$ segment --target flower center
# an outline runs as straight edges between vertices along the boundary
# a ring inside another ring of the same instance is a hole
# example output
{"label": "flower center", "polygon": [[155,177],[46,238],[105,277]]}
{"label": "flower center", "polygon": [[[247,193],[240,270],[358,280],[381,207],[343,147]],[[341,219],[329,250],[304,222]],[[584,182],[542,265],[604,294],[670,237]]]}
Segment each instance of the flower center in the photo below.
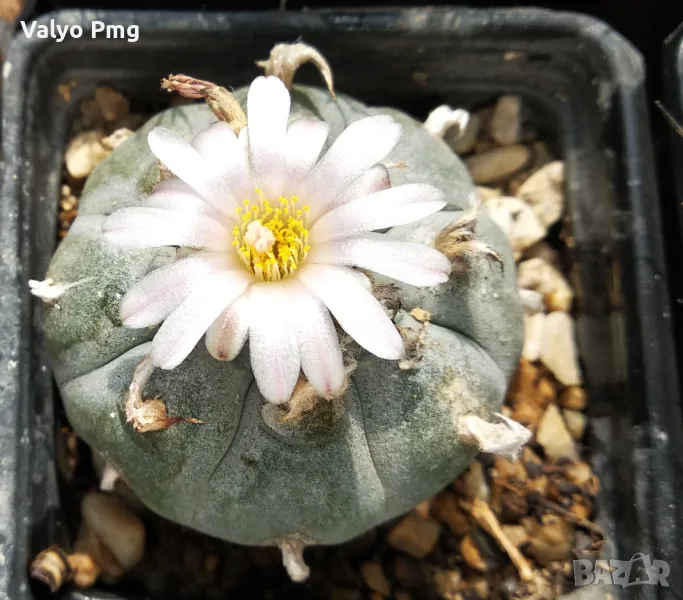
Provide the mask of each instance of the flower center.
{"label": "flower center", "polygon": [[244,207],[236,208],[240,223],[233,228],[233,245],[247,268],[263,281],[279,281],[293,274],[309,252],[307,223],[309,206],[297,207],[298,197],[294,196],[287,198],[280,196],[274,209],[269,200],[264,197],[262,192],[258,187],[255,191],[258,198],[257,202],[244,201]]}

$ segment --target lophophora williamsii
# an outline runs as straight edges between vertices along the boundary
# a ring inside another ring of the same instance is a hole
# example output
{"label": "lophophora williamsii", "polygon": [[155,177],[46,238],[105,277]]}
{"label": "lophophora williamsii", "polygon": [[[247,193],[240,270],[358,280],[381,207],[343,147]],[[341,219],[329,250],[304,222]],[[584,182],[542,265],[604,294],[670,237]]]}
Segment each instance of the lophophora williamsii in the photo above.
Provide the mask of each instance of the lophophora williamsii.
{"label": "lophophora williamsii", "polygon": [[[158,514],[213,536],[248,545],[279,545],[290,576],[303,581],[308,572],[301,554],[306,545],[341,543],[415,506],[461,474],[479,450],[513,455],[528,438],[528,431],[497,414],[522,348],[522,315],[512,251],[504,235],[480,207],[470,176],[448,146],[419,122],[397,109],[372,107],[333,90],[331,69],[317,51],[301,44],[278,45],[261,65],[266,73],[235,92],[182,74],[164,80],[165,88],[205,102],[164,110],[119,146],[89,176],[75,223],[53,257],[45,281],[32,287],[46,299],[45,332],[54,371],[71,425],[120,472],[140,500]],[[291,84],[298,65],[311,60],[323,71],[328,89]]]}

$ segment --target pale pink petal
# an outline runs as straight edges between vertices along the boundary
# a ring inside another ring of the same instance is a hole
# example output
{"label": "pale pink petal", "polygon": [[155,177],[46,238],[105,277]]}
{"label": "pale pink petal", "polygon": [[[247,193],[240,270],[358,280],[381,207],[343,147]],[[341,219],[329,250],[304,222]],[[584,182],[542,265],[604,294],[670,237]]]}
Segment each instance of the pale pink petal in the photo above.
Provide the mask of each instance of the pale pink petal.
{"label": "pale pink petal", "polygon": [[237,357],[248,337],[250,325],[250,314],[249,289],[232,303],[213,323],[208,329],[206,337],[206,348],[215,359],[230,361]]}
{"label": "pale pink petal", "polygon": [[343,359],[335,326],[325,305],[298,282],[294,281],[287,286],[290,294],[289,313],[298,344],[301,367],[312,387],[324,397],[329,397],[340,390],[344,382],[344,372]]}
{"label": "pale pink petal", "polygon": [[342,132],[331,147],[311,171],[305,182],[305,187],[302,196],[311,206],[311,218],[315,219],[326,212],[328,207],[345,187],[365,171],[386,157],[396,144],[401,134],[401,125],[384,115],[363,118],[354,122]]}
{"label": "pale pink petal", "polygon": [[128,207],[117,210],[104,220],[102,230],[106,240],[113,244],[131,248],[149,248],[163,246],[181,246],[201,249],[226,251],[232,248],[232,234],[220,223],[203,215],[159,208],[141,207]]}
{"label": "pale pink petal", "polygon": [[225,271],[210,276],[194,289],[191,293],[170,316],[166,319],[153,339],[151,356],[154,365],[163,369],[173,369],[187,357],[210,326],[225,308],[244,292],[253,279],[245,269],[237,271]]}
{"label": "pale pink petal", "polygon": [[160,190],[158,185],[149,197],[144,200],[143,206],[168,210],[175,210],[204,215],[226,225],[231,218],[217,210],[188,186],[187,189],[174,189],[171,187],[162,187]]}
{"label": "pale pink petal", "polygon": [[218,121],[209,126],[194,137],[191,144],[200,154],[209,160],[214,162],[221,161],[221,158],[230,157],[236,153],[238,146],[237,137],[231,126],[222,121]]}
{"label": "pale pink petal", "polygon": [[446,205],[443,192],[432,186],[425,184],[406,184],[387,189],[338,207],[324,214],[313,226],[310,231],[310,239],[312,245],[346,237],[369,231],[413,222],[440,210]]}
{"label": "pale pink petal", "polygon": [[256,186],[253,180],[253,175],[250,163],[249,152],[249,148],[248,125],[240,131],[238,138],[239,153],[236,159],[243,165],[245,165],[245,170],[235,182],[234,187],[234,194],[240,204],[244,199],[253,200],[255,196],[255,190]]}
{"label": "pale pink petal", "polygon": [[308,264],[298,272],[298,279],[327,306],[344,330],[361,346],[378,357],[386,359],[398,359],[404,356],[405,351],[402,339],[394,324],[387,315],[384,309],[374,296],[345,268],[331,265]]}
{"label": "pale pink petal", "polygon": [[349,275],[353,276],[358,282],[361,286],[369,292],[372,292],[373,284],[369,277],[360,271],[353,269],[348,269],[347,271]]}
{"label": "pale pink petal", "polygon": [[252,186],[246,135],[246,127],[242,131],[239,138],[227,123],[219,121],[197,135],[192,142],[193,146],[221,173],[236,202],[230,209],[231,216],[235,216],[234,209],[238,207],[241,201],[251,197]]}
{"label": "pale pink petal", "polygon": [[329,126],[323,121],[300,119],[289,124],[287,129],[286,144],[287,165],[288,169],[287,183],[290,187],[286,194],[295,194],[299,191],[295,186],[300,183],[309,172],[318,158],[323,147],[329,131]]}
{"label": "pale pink petal", "polygon": [[162,180],[153,187],[153,192],[170,191],[186,192],[189,193],[196,194],[193,188],[183,181],[176,177],[170,177],[170,178]]}
{"label": "pale pink petal", "polygon": [[199,252],[157,269],[148,274],[129,289],[122,299],[120,306],[120,316],[124,326],[132,328],[142,328],[158,324],[174,311],[189,294],[208,277],[222,271],[238,268],[235,254]]}
{"label": "pale pink petal", "polygon": [[262,395],[269,401],[276,404],[288,402],[299,376],[300,368],[299,351],[295,335],[283,309],[289,305],[289,299],[284,286],[272,283],[259,283],[252,286],[250,290],[250,309],[255,317],[251,319],[249,336],[251,364],[257,384]]}
{"label": "pale pink petal", "polygon": [[191,145],[172,130],[156,126],[148,135],[148,141],[150,148],[156,157],[174,174],[190,186],[218,210],[225,213],[234,211],[236,201],[232,193],[230,182],[221,169],[216,168],[215,163],[208,160]]}
{"label": "pale pink petal", "polygon": [[367,170],[343,189],[335,199],[329,204],[328,210],[332,209],[360,198],[368,196],[391,187],[391,183],[388,170],[384,165],[378,164]]}
{"label": "pale pink petal", "polygon": [[312,262],[361,267],[417,287],[433,286],[447,281],[451,270],[451,262],[442,254],[435,249],[422,244],[406,242],[379,233],[367,233],[349,238],[333,241],[314,247],[307,260]]}
{"label": "pale pink petal", "polygon": [[286,133],[291,101],[289,93],[281,80],[274,76],[259,76],[252,83],[249,89],[247,99],[247,116],[249,128],[249,136],[250,160],[254,182],[270,198],[277,198],[281,193],[280,188],[284,182],[287,164],[286,149]]}

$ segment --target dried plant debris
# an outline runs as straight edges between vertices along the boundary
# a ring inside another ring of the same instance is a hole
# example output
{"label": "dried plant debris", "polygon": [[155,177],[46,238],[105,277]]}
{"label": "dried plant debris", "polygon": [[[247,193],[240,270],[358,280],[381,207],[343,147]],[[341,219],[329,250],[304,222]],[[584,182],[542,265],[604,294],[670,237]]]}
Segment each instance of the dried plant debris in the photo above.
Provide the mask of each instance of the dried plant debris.
{"label": "dried plant debris", "polygon": [[229,124],[237,135],[247,124],[246,116],[237,100],[229,90],[214,83],[197,79],[183,74],[173,75],[173,74],[162,80],[162,89],[171,92],[177,92],[181,97],[189,99],[204,99],[207,104],[217,118]]}
{"label": "dried plant debris", "polygon": [[[36,556],[29,573],[53,590],[63,586],[89,587],[103,581],[138,586],[148,598],[219,599],[230,597],[278,598],[299,597],[339,600],[400,600],[553,599],[573,589],[572,558],[600,559],[605,539],[600,527],[594,521],[600,482],[583,456],[582,439],[590,425],[586,413],[589,400],[584,388],[574,330],[575,294],[567,276],[567,244],[571,237],[548,233],[565,212],[564,162],[551,154],[548,143],[529,124],[523,100],[507,95],[480,109],[458,112],[459,106],[436,109],[426,125],[464,159],[476,184],[481,206],[463,214],[456,227],[444,232],[439,243],[446,246],[456,270],[476,254],[497,264],[497,254],[475,245],[476,210],[486,210],[508,236],[515,252],[520,297],[525,309],[525,342],[523,354],[499,418],[469,424],[461,434],[483,450],[510,452],[505,456],[482,453],[457,480],[405,515],[342,546],[325,548],[284,543],[284,554],[277,547],[251,548],[228,544],[183,528],[145,510],[105,457],[98,457],[96,468],[77,454],[76,436],[66,427],[59,431],[59,472],[81,502],[83,516],[78,537],[68,551],[52,546]],[[145,120],[141,115],[131,115],[129,101],[111,88],[98,88],[93,97],[83,102],[72,131],[59,204],[59,236],[63,237],[76,215],[81,191],[90,171]],[[420,307],[403,307],[392,285],[377,291],[390,318],[413,318],[414,327],[403,331],[408,354],[400,367],[409,371],[419,365],[424,334],[432,315]],[[260,66],[269,72],[285,69],[291,76],[306,59],[325,69],[320,57],[308,57],[304,48],[288,46]],[[335,400],[309,396],[304,379],[300,401],[275,416],[284,423],[317,408],[333,408]],[[145,408],[160,408],[153,425],[181,419],[166,416],[162,400],[143,400],[135,394],[130,416],[146,422]],[[50,301],[66,291],[52,282],[36,282],[36,291]],[[489,429],[494,427],[511,436],[510,443],[492,443]],[[291,581],[282,566],[284,561],[299,583]],[[347,364],[350,378],[355,364],[350,355]]]}

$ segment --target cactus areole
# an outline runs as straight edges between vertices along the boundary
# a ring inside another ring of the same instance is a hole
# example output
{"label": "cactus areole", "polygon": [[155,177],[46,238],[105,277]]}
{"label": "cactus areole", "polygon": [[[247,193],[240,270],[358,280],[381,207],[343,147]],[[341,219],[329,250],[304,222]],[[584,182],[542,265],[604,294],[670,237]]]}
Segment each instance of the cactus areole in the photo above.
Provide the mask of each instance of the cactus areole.
{"label": "cactus areole", "polygon": [[87,180],[76,221],[51,260],[44,288],[46,340],[66,411],[74,429],[116,469],[148,508],[183,525],[240,544],[281,546],[290,575],[299,580],[307,576],[300,552],[305,545],[341,543],[413,507],[459,475],[488,440],[462,429],[467,419],[513,431],[515,425],[496,416],[522,349],[522,312],[509,243],[476,202],[477,195],[464,166],[445,143],[408,115],[390,108],[376,108],[322,88],[290,85],[292,76],[267,70],[266,74],[233,94],[206,82],[178,76],[170,87],[186,96],[206,98],[207,103],[172,108],[158,114],[100,164]]}

